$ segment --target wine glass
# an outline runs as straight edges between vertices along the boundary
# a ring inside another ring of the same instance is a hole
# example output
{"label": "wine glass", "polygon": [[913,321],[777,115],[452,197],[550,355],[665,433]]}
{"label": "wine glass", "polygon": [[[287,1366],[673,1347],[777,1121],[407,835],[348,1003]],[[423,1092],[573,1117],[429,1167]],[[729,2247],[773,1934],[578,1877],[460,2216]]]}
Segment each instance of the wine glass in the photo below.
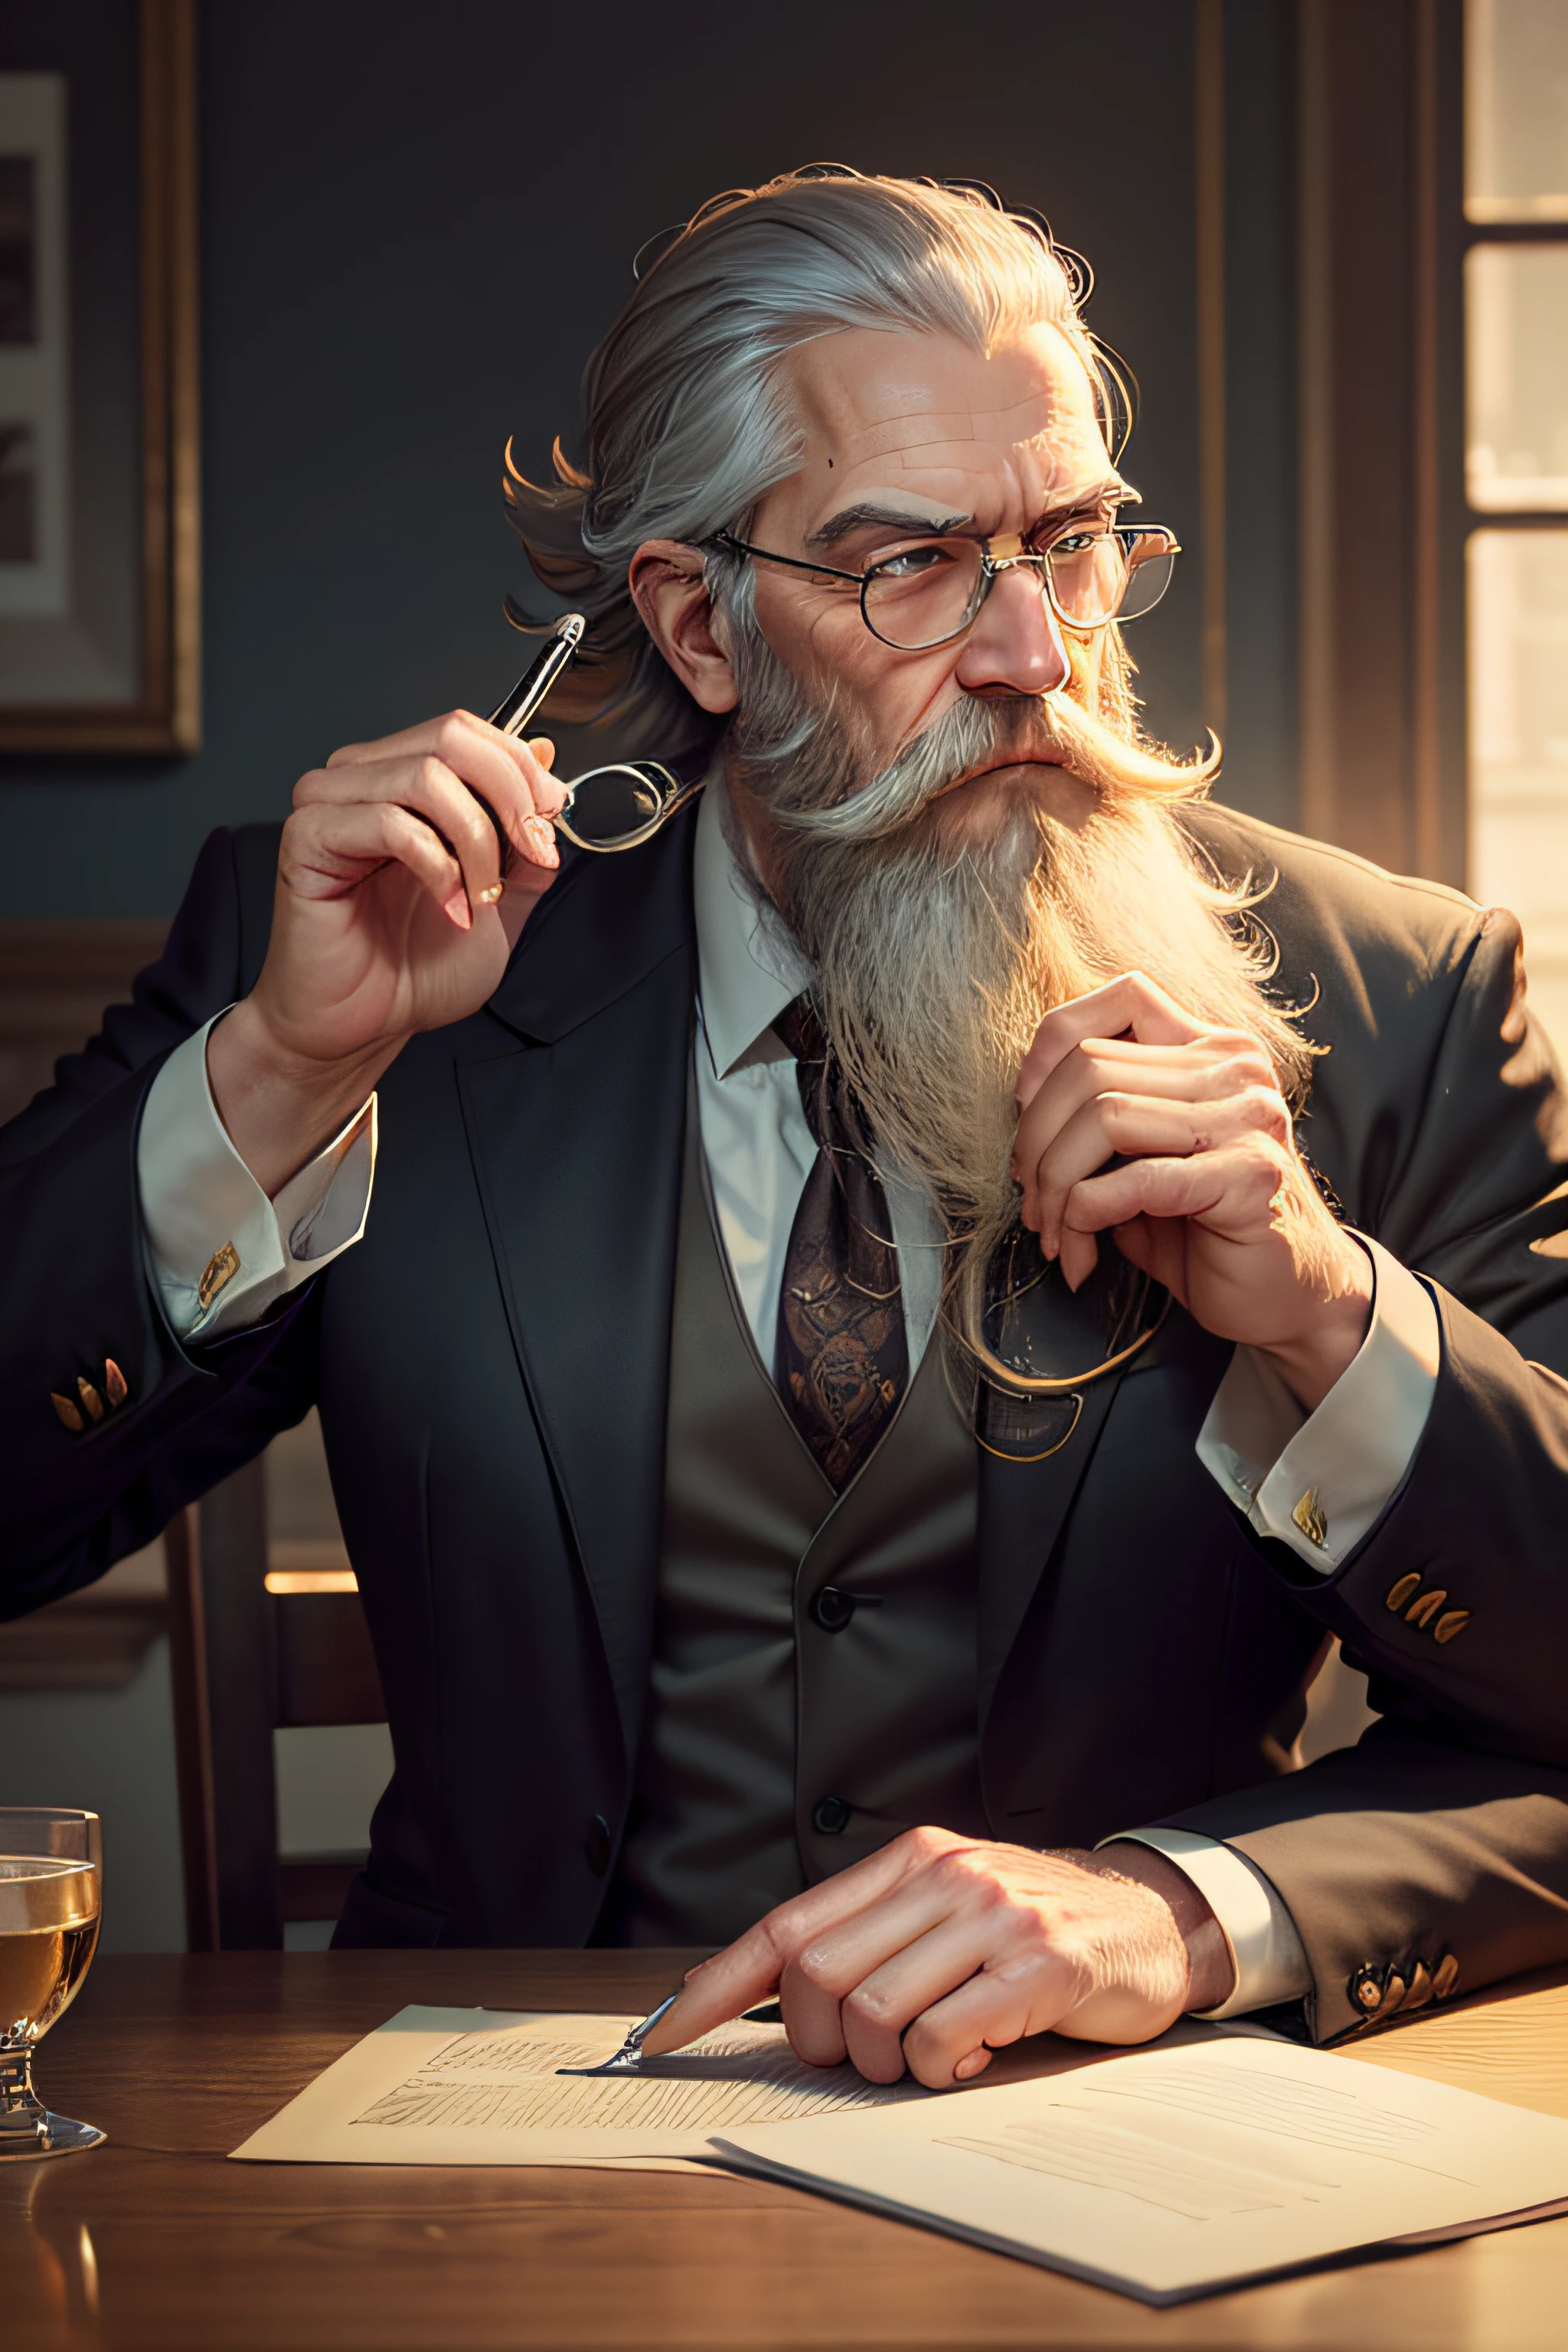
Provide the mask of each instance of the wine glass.
{"label": "wine glass", "polygon": [[105,2139],[101,2129],[48,2112],[37,2097],[30,2076],[33,2047],[68,2006],[87,1973],[98,1938],[101,1905],[100,1822],[97,1813],[60,1808],[0,1808],[0,2161],[37,2158],[91,2147]]}

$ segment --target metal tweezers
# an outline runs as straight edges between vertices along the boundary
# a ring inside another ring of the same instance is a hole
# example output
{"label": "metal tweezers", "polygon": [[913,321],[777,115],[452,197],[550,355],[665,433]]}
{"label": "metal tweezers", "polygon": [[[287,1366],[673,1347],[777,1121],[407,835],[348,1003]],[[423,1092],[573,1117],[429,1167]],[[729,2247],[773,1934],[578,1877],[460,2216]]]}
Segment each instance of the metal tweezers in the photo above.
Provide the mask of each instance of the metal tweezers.
{"label": "metal tweezers", "polygon": [[[630,2030],[620,2048],[609,2058],[593,2066],[557,2068],[557,2074],[593,2077],[637,2075],[640,2072],[642,2046],[647,2037],[679,1998],[679,1990],[666,1999],[655,2011]],[[743,2013],[745,2022],[782,2024],[782,2012],[776,2002],[769,2002]]]}

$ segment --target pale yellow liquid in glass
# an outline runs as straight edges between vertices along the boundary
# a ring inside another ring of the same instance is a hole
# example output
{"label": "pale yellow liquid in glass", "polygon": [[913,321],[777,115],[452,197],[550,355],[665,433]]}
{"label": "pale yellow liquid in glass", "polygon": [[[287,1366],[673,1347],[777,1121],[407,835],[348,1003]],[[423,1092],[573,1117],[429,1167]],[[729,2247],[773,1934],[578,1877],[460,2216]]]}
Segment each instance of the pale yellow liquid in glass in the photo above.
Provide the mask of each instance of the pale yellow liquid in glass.
{"label": "pale yellow liquid in glass", "polygon": [[85,1976],[98,1937],[101,1901],[99,1872],[89,1863],[49,1857],[0,1855],[0,2043],[36,2041],[64,2011]]}

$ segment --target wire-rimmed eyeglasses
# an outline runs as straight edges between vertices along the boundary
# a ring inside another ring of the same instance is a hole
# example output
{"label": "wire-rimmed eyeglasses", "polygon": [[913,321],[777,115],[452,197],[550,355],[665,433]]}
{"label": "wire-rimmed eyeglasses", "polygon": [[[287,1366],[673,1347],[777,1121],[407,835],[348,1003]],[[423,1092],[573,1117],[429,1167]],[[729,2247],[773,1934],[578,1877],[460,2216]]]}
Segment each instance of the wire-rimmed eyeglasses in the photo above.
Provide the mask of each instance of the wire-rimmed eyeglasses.
{"label": "wire-rimmed eyeglasses", "polygon": [[[1169,584],[1181,545],[1168,526],[1124,522],[1113,516],[1074,525],[1040,550],[1016,536],[978,539],[952,533],[901,541],[857,572],[764,549],[721,530],[704,543],[733,555],[763,561],[858,587],[861,615],[871,635],[895,650],[926,650],[955,640],[973,624],[996,580],[1012,568],[1035,566],[1042,595],[1062,625],[1079,635],[1142,616],[1157,605]],[[700,782],[681,783],[658,762],[644,761],[595,768],[570,786],[567,805],[552,819],[557,830],[581,849],[603,853],[631,849],[650,839],[700,788]],[[551,643],[491,717],[492,724],[518,734],[580,642],[586,624],[572,614],[556,625]],[[503,826],[492,815],[506,863],[510,857]]]}
{"label": "wire-rimmed eyeglasses", "polygon": [[1080,634],[1142,616],[1158,604],[1169,584],[1181,544],[1165,525],[1113,520],[1075,526],[1043,549],[1033,549],[1016,535],[980,539],[952,533],[904,541],[879,555],[862,571],[852,571],[763,549],[721,530],[706,543],[734,555],[761,560],[858,587],[861,615],[871,635],[896,650],[924,650],[953,641],[972,625],[998,577],[1025,564],[1037,568],[1043,596],[1063,627]]}

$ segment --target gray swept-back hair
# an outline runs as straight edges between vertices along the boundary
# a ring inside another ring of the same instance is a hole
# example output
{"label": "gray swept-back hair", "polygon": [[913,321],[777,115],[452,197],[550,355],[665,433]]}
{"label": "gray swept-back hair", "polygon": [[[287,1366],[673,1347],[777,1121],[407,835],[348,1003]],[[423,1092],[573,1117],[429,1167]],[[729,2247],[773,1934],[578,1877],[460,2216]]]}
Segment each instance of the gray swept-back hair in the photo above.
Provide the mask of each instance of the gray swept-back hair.
{"label": "gray swept-back hair", "polygon": [[[553,446],[554,483],[538,487],[514,470],[509,447],[505,491],[511,517],[539,580],[584,611],[589,624],[583,658],[552,698],[552,712],[566,719],[616,716],[668,759],[701,751],[722,726],[699,710],[645,632],[626,588],[628,563],[644,541],[666,538],[701,546],[719,530],[744,530],[756,502],[800,464],[800,438],[779,382],[784,355],[821,334],[849,327],[942,331],[986,352],[1009,333],[1041,321],[1057,325],[1083,360],[1112,458],[1124,445],[1131,406],[1118,365],[1081,322],[1088,269],[1032,218],[1005,211],[990,191],[813,167],[710,199],[654,259],[584,372],[586,441],[581,467]],[[1129,669],[1117,641],[1104,667],[1101,714],[1133,730]],[[717,550],[709,554],[709,584],[721,602],[749,607],[750,575]]]}

